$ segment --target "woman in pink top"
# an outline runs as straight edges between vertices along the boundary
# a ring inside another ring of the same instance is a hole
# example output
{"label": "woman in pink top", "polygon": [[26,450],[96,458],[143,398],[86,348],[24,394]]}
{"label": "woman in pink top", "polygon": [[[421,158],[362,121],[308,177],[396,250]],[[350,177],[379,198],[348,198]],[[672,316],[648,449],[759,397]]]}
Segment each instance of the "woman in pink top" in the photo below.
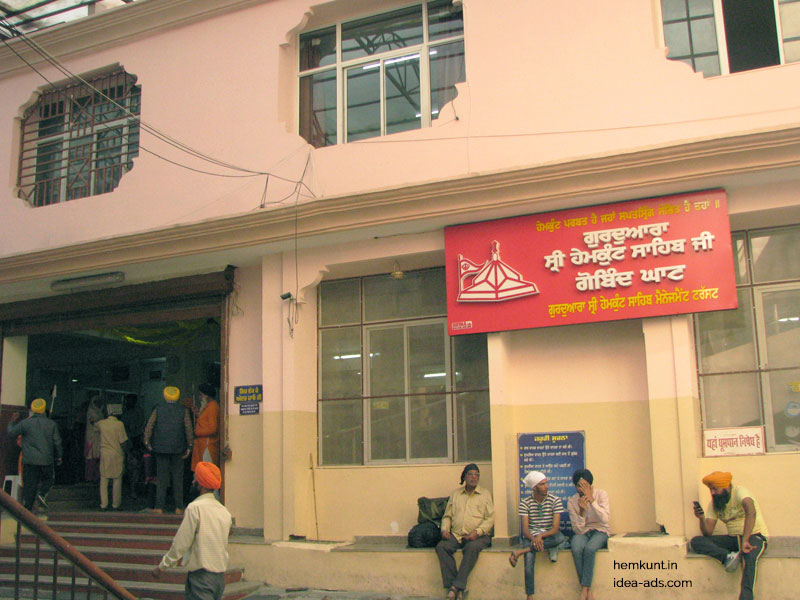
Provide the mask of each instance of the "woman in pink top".
{"label": "woman in pink top", "polygon": [[572,527],[575,533],[571,541],[571,548],[575,565],[581,588],[580,600],[593,600],[594,596],[591,591],[596,551],[606,546],[610,531],[609,525],[610,509],[608,494],[604,491],[593,487],[593,475],[588,469],[580,469],[573,474],[573,482],[578,492],[570,498],[567,505]]}

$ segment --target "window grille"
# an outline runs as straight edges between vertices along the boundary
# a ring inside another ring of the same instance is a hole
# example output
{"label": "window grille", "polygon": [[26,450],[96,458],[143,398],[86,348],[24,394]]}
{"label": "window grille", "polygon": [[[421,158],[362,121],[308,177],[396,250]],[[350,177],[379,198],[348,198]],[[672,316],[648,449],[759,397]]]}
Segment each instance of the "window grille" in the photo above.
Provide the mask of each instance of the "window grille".
{"label": "window grille", "polygon": [[45,206],[69,200],[112,192],[116,188],[123,174],[133,168],[133,158],[138,156],[141,87],[135,84],[137,78],[120,70],[115,70],[87,80],[87,82],[73,81],[42,93],[34,104],[24,111],[21,127],[21,146],[18,183],[20,196],[34,206]]}

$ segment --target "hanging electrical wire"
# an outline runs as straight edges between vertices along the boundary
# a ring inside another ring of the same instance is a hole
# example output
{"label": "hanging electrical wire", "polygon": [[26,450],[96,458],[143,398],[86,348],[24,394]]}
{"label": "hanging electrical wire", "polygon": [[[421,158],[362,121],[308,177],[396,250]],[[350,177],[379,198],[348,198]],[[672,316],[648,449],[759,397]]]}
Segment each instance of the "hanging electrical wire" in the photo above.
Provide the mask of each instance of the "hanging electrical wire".
{"label": "hanging electrical wire", "polygon": [[[0,18],[0,23],[19,38],[32,50],[71,81],[79,82],[108,102],[112,104],[139,123],[140,129],[167,144],[194,157],[218,166],[240,172],[245,175],[233,175],[213,172],[195,168],[165,157],[139,144],[140,149],[156,157],[169,163],[198,173],[220,177],[250,177],[266,175],[290,183],[298,184],[306,188],[313,198],[317,195],[301,180],[295,180],[264,171],[249,169],[215,158],[189,146],[143,121],[140,116],[131,112],[129,108],[117,102],[102,91],[80,76],[72,72],[40,45],[25,34],[17,29],[4,18]],[[55,84],[36,68],[9,44],[6,40],[1,39],[5,46],[52,87],[56,89]]]}

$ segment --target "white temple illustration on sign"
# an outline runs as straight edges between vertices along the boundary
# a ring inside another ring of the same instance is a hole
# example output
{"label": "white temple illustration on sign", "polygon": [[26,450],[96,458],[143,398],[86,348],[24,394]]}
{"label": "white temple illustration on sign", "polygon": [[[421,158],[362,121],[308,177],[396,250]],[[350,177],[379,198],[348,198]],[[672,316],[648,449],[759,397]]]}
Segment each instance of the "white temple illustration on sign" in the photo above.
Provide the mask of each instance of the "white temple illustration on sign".
{"label": "white temple illustration on sign", "polygon": [[459,277],[459,292],[457,298],[457,302],[496,302],[538,294],[539,291],[535,283],[524,280],[521,274],[500,259],[499,242],[494,240],[491,245],[491,258],[481,265],[477,264],[458,254]]}

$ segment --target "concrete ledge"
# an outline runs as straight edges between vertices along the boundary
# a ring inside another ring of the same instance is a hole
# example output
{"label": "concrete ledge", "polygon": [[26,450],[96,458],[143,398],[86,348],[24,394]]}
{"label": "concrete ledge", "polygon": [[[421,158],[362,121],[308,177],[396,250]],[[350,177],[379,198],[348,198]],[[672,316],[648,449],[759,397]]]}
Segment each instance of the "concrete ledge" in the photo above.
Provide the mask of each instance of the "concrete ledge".
{"label": "concrete ledge", "polygon": [[[231,541],[229,550],[232,562],[245,566],[245,577],[251,581],[265,581],[274,586],[292,587],[301,585],[328,590],[374,591],[383,593],[428,597],[442,597],[442,586],[438,563],[432,549],[408,549],[400,536],[378,539],[360,539],[341,545],[310,542],[278,542],[256,545]],[[714,560],[687,555],[687,541],[684,537],[664,535],[637,537],[618,535],[610,538],[608,550],[597,554],[593,589],[598,597],[626,600],[658,599],[717,600],[722,597],[736,598],[741,574],[727,572]],[[491,600],[520,598],[524,596],[523,567],[511,568],[507,559],[509,547],[496,545],[483,552],[469,580],[470,600]],[[774,538],[771,555],[765,555],[760,562],[756,596],[772,600],[796,600],[800,579],[796,549],[798,538]],[[579,587],[570,551],[562,551],[556,564],[540,557],[536,562],[536,595],[553,600],[573,600],[579,596]]]}

